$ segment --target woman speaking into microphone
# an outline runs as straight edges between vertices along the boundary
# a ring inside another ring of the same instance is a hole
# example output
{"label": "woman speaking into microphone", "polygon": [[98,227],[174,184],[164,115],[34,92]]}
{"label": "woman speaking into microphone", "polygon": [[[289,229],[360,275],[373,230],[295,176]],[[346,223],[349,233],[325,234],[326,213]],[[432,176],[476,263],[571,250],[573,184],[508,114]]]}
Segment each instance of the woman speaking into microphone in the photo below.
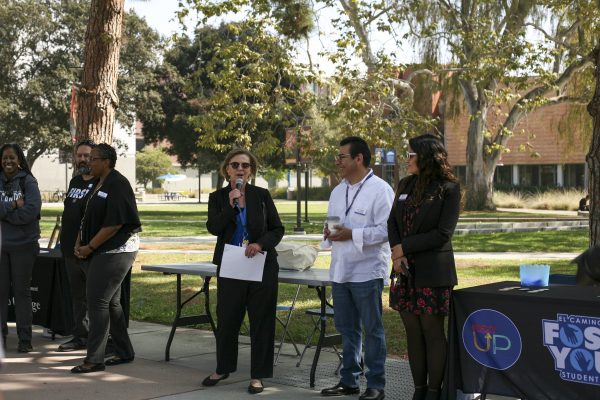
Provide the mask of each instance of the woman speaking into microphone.
{"label": "woman speaking into microphone", "polygon": [[[251,353],[251,379],[247,391],[252,394],[263,392],[262,379],[273,377],[273,367],[275,326],[275,316],[278,288],[278,266],[275,248],[285,232],[269,191],[247,183],[257,172],[257,160],[253,154],[243,149],[234,149],[228,153],[221,167],[221,174],[229,181],[228,185],[210,194],[209,198],[207,228],[211,234],[218,236],[213,258],[213,263],[217,265],[217,315],[218,323],[216,335],[217,349],[217,364],[215,372],[203,380],[203,386],[213,386],[237,370],[238,340],[240,329],[247,309],[250,325]],[[262,281],[257,282],[226,278],[220,275],[221,264],[225,244],[245,247],[245,256],[253,257],[260,252],[267,252]]]}

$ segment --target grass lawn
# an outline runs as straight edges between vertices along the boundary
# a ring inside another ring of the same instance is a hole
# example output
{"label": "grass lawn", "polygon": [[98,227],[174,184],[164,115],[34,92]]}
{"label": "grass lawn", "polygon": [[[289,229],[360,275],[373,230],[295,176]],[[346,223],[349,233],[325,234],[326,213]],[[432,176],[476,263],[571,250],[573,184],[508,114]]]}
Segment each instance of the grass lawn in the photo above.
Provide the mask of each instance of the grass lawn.
{"label": "grass lawn", "polygon": [[[206,229],[207,209],[207,204],[181,204],[159,205],[147,205],[139,204],[138,209],[143,225],[143,235],[149,237],[163,236],[167,237],[188,236],[209,235]],[[312,201],[308,203],[309,222],[304,222],[304,214],[302,214],[302,226],[307,233],[321,233],[327,210],[327,201]],[[296,203],[292,201],[277,201],[276,205],[283,223],[288,234],[293,232],[293,228],[296,224]],[[43,207],[41,225],[43,237],[49,237],[55,224],[56,216],[62,215],[62,208],[58,206]],[[463,212],[460,217],[477,218],[499,218],[523,217],[524,213],[512,212]],[[527,217],[542,217],[555,218],[554,216],[531,214]],[[302,213],[304,213],[304,203],[302,203]]]}
{"label": "grass lawn", "polygon": [[[132,280],[131,319],[170,324],[175,316],[175,290],[176,280],[174,276],[168,276],[157,273],[140,271],[139,265],[179,262],[210,261],[211,255],[139,254]],[[499,281],[519,279],[519,261],[459,260],[458,270],[459,280],[459,288],[467,287]],[[309,316],[303,314],[306,309],[320,307],[315,290],[302,286],[289,330],[297,343],[303,343],[313,326]],[[387,334],[388,354],[392,356],[406,357],[405,333],[398,313],[388,307],[388,287],[383,294],[384,312],[384,322]],[[551,273],[574,273],[575,267],[566,260],[529,260],[530,263],[551,264]],[[290,304],[297,286],[282,283],[279,287],[279,304]],[[192,295],[202,284],[201,278],[183,276],[184,297]],[[329,256],[320,256],[315,268],[326,268],[329,264]],[[211,283],[211,297],[213,316],[216,293],[216,285]],[[190,303],[193,310],[199,311],[201,305],[197,299]],[[208,329],[207,325],[198,327],[202,329]],[[279,324],[277,334],[281,333]]]}
{"label": "grass lawn", "polygon": [[[138,255],[134,268],[131,304],[131,319],[171,324],[175,314],[175,277],[140,271],[140,264],[151,264],[208,261],[213,257],[209,254],[167,254],[147,253]],[[506,251],[521,252],[581,252],[588,246],[588,229],[573,231],[549,231],[535,232],[456,235],[453,240],[456,252],[502,252]],[[148,237],[166,236],[170,237],[207,235],[205,224],[207,216],[207,204],[174,204],[170,205],[140,205],[139,210],[143,225],[143,236]],[[458,267],[459,287],[466,287],[504,280],[518,280],[518,261],[460,260]],[[290,328],[291,333],[297,343],[303,343],[313,325],[304,310],[320,306],[314,289],[302,287]],[[405,334],[399,317],[396,312],[387,307],[388,297],[386,288],[384,292],[384,321],[386,328],[389,354],[395,356],[406,356]],[[302,223],[308,233],[321,233],[328,202],[309,202],[309,223]],[[296,202],[278,201],[276,205],[288,233],[292,232],[296,222]],[[62,214],[61,207],[49,207],[42,210],[42,237],[49,237],[57,216]],[[212,250],[213,244],[168,244],[146,245],[141,248],[149,249]],[[539,260],[535,263],[551,264],[552,273],[574,273],[574,267],[567,261],[549,261]],[[201,278],[183,276],[184,295],[192,295],[201,285]],[[463,217],[479,218],[524,216],[520,213],[490,212],[474,213],[463,213]],[[290,302],[296,290],[296,286],[281,284],[278,301],[282,304]],[[319,256],[314,268],[329,268],[329,256]],[[191,307],[200,307],[196,299]],[[211,297],[217,293],[213,289]]]}

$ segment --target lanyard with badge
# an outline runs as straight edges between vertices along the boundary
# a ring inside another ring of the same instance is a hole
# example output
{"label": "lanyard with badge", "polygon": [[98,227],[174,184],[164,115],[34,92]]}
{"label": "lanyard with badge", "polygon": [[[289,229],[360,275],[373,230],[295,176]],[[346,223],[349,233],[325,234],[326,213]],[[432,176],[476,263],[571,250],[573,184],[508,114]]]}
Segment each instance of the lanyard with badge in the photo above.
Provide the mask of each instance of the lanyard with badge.
{"label": "lanyard with badge", "polygon": [[349,187],[350,187],[347,183],[345,200],[346,202],[346,207],[345,216],[347,216],[355,201],[363,186],[366,182],[368,180],[374,175],[373,171],[371,171],[371,172],[363,181],[358,188],[356,192],[353,197],[352,201],[349,206],[348,203],[348,199]]}
{"label": "lanyard with badge", "polygon": [[238,208],[239,213],[237,217],[239,221],[242,226],[242,240],[240,246],[245,247],[249,244],[247,228],[247,207],[242,208],[237,205],[236,206],[237,210]]}

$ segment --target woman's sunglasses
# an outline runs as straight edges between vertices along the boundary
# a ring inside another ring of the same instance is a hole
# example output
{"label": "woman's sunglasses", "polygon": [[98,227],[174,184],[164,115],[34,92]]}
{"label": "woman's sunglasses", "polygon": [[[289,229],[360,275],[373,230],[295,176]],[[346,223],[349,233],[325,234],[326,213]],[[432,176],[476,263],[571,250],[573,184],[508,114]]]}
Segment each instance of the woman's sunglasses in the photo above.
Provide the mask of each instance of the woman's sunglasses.
{"label": "woman's sunglasses", "polygon": [[243,162],[244,163],[236,162],[233,162],[229,163],[229,166],[234,169],[238,169],[240,166],[244,169],[248,169],[252,166],[250,165],[252,164]]}

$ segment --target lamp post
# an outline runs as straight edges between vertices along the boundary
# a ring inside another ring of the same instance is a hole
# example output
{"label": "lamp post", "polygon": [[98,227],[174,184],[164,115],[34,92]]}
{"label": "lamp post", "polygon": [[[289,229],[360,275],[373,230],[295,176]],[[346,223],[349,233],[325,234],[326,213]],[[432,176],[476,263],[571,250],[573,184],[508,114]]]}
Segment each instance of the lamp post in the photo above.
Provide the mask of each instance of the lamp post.
{"label": "lamp post", "polygon": [[296,175],[297,181],[296,194],[297,216],[296,225],[293,229],[295,233],[306,233],[301,223],[301,200],[300,196],[301,182],[301,163],[300,137],[300,128],[297,128],[296,135]]}

